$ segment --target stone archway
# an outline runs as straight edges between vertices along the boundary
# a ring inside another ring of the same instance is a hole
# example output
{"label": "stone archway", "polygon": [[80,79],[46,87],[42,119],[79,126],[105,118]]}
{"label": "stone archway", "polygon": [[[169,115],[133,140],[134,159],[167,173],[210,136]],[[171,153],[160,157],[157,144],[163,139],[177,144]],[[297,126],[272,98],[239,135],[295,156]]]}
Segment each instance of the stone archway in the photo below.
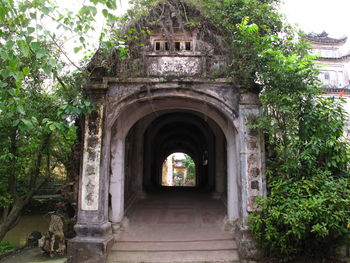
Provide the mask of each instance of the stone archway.
{"label": "stone archway", "polygon": [[[213,80],[201,79],[185,81],[174,80],[165,82],[157,79],[129,79],[105,78],[102,84],[92,84],[89,89],[93,100],[98,104],[98,109],[86,117],[84,136],[84,150],[83,163],[80,184],[78,222],[75,229],[78,236],[69,243],[69,254],[79,262],[85,262],[82,258],[93,258],[95,262],[104,262],[109,248],[113,242],[111,222],[117,227],[124,215],[125,139],[131,129],[139,120],[143,119],[144,123],[138,132],[142,135],[150,123],[162,112],[186,111],[194,113],[210,120],[214,134],[223,133],[221,140],[226,140],[227,170],[227,217],[229,222],[236,223],[245,227],[245,220],[249,212],[255,209],[253,202],[255,197],[265,194],[263,151],[262,137],[260,133],[249,128],[247,122],[251,116],[259,114],[259,103],[255,94],[241,92],[225,79]],[[142,140],[135,143],[141,147],[136,151],[142,151]],[[142,136],[136,136],[136,140],[141,140]],[[111,208],[108,207],[111,199]],[[141,162],[138,169],[143,166]]]}
{"label": "stone archway", "polygon": [[[81,169],[79,189],[78,221],[75,227],[77,235],[69,244],[69,253],[75,262],[104,262],[109,248],[113,242],[111,222],[116,226],[122,221],[125,212],[124,203],[125,155],[126,143],[132,143],[135,152],[144,152],[143,137],[147,128],[158,116],[164,113],[186,112],[207,120],[214,138],[222,143],[213,143],[207,134],[198,129],[204,139],[189,147],[202,143],[207,144],[196,153],[197,157],[207,148],[209,153],[220,152],[220,146],[226,142],[226,154],[210,156],[211,162],[218,163],[226,159],[226,167],[220,170],[213,166],[209,169],[219,174],[227,174],[227,220],[237,225],[239,230],[247,230],[246,218],[249,212],[255,209],[254,201],[256,197],[265,195],[266,190],[264,172],[264,149],[262,133],[249,128],[248,121],[260,112],[259,100],[256,94],[249,92],[252,87],[237,87],[230,79],[220,78],[233,70],[229,67],[233,55],[226,45],[225,36],[221,36],[215,26],[207,19],[201,16],[200,10],[183,2],[173,1],[162,1],[134,23],[140,23],[150,29],[150,33],[130,40],[131,51],[125,60],[113,55],[106,57],[101,49],[88,66],[91,70],[90,83],[86,88],[91,100],[97,104],[97,109],[85,118],[83,161]],[[202,21],[198,26],[190,27],[186,26],[187,17],[185,8],[192,12],[194,20]],[[216,180],[225,176],[220,176],[211,181],[211,185],[215,185],[217,192],[224,191],[222,182]],[[134,173],[140,174],[144,172],[142,158],[138,158]],[[152,18],[159,10],[163,10],[157,22]],[[138,185],[142,185],[142,177],[137,176]],[[185,134],[176,130],[177,136],[185,136]],[[157,150],[166,152],[165,145]],[[126,29],[135,28],[132,22]],[[133,139],[125,139],[134,132]],[[142,189],[138,188],[141,197]],[[168,146],[175,149],[174,144]],[[153,154],[158,154],[154,149]]]}
{"label": "stone archway", "polygon": [[[110,143],[111,147],[111,175],[110,182],[111,208],[110,219],[113,224],[118,225],[121,221],[124,215],[124,184],[125,152],[125,139],[130,129],[136,122],[150,114],[158,114],[156,112],[185,110],[195,112],[198,114],[202,114],[213,121],[221,129],[225,135],[227,143],[227,176],[227,200],[228,204],[227,209],[228,220],[232,222],[242,218],[242,209],[240,201],[241,187],[239,186],[240,178],[239,162],[240,162],[238,147],[239,143],[239,139],[237,130],[234,126],[234,119],[229,120],[220,110],[209,104],[203,105],[203,101],[196,99],[197,95],[191,98],[186,98],[174,96],[170,97],[166,96],[163,98],[158,98],[150,103],[146,100],[142,103],[132,103],[127,106],[116,119],[115,123],[111,128],[111,132],[113,136]],[[133,117],[130,119],[131,113]],[[137,104],[137,109],[134,108]],[[233,113],[231,116],[235,116]]]}

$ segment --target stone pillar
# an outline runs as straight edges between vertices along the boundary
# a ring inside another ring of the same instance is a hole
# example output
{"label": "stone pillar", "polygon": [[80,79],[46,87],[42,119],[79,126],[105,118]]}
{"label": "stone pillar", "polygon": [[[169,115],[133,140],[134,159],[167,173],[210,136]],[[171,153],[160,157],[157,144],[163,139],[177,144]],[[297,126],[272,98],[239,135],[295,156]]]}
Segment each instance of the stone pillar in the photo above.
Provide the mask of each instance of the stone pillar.
{"label": "stone pillar", "polygon": [[224,136],[223,134],[219,129],[215,127],[216,128],[215,135],[215,192],[213,196],[215,198],[221,198],[225,191],[225,165],[226,167],[225,160]]}
{"label": "stone pillar", "polygon": [[242,186],[242,213],[243,217],[238,227],[238,232],[237,236],[239,241],[239,248],[241,259],[257,260],[262,256],[261,251],[256,246],[255,242],[249,232],[247,224],[247,217],[249,213],[256,210],[255,199],[259,196],[266,196],[266,184],[264,171],[265,169],[265,158],[263,134],[260,130],[252,129],[249,125],[251,121],[261,114],[260,103],[257,95],[252,93],[241,93],[239,109],[240,115],[239,119],[240,127],[239,131],[240,149],[241,182]]}
{"label": "stone pillar", "polygon": [[238,181],[239,175],[239,153],[238,148],[239,144],[238,135],[236,131],[232,127],[232,129],[228,128],[226,136],[227,136],[227,197],[227,209],[228,225],[234,225],[238,221],[241,216],[241,202],[239,194],[240,192],[240,185]]}
{"label": "stone pillar", "polygon": [[79,195],[77,219],[77,223],[74,228],[76,232],[76,237],[68,242],[68,254],[70,262],[77,263],[86,263],[91,262],[98,263],[102,263],[106,261],[107,254],[109,249],[113,243],[113,239],[110,222],[108,220],[108,173],[107,169],[101,160],[105,159],[107,150],[102,148],[102,143],[104,122],[104,94],[106,89],[104,85],[94,85],[88,88],[92,91],[98,91],[98,93],[92,93],[92,101],[97,104],[97,108],[85,117],[83,159],[79,183]]}
{"label": "stone pillar", "polygon": [[259,100],[257,95],[252,93],[243,93],[241,96],[239,108],[240,114],[240,150],[241,172],[241,176],[243,189],[242,193],[243,209],[243,217],[247,217],[249,212],[256,210],[258,208],[253,204],[257,196],[266,196],[266,189],[264,173],[264,159],[265,155],[264,150],[263,136],[261,131],[250,128],[248,124],[261,113]]}
{"label": "stone pillar", "polygon": [[110,186],[111,204],[110,219],[113,225],[113,231],[116,232],[120,228],[122,220],[124,216],[124,187],[125,179],[124,175],[125,159],[125,138],[118,137],[113,140],[113,144],[111,148],[111,156],[112,154],[111,163],[111,171]]}

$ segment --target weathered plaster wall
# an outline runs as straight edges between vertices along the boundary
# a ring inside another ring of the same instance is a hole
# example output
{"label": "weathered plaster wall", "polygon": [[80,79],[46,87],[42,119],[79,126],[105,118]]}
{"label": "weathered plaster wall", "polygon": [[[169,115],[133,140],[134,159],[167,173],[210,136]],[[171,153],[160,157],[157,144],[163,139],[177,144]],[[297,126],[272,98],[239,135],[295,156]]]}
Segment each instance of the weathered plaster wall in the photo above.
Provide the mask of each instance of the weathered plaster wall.
{"label": "weathered plaster wall", "polygon": [[148,76],[160,76],[164,77],[171,76],[197,76],[201,75],[202,71],[201,57],[199,56],[184,57],[176,56],[158,56],[149,58],[147,66],[148,70]]}
{"label": "weathered plaster wall", "polygon": [[[161,110],[174,109],[185,109],[198,111],[209,116],[216,115],[215,120],[220,122],[220,125],[226,131],[229,123],[224,119],[219,110],[213,110],[209,101],[213,99],[211,95],[208,99],[203,100],[198,100],[198,97],[203,96],[204,92],[198,92],[197,90],[195,95],[190,93],[182,92],[173,88],[174,89],[162,89],[160,94],[151,94],[144,96],[128,95],[129,99],[134,99],[139,102],[131,103],[125,103],[125,101],[121,100],[124,105],[128,105],[129,110],[127,112],[123,117],[119,114],[118,121],[120,127],[114,126],[112,130],[115,132],[121,132],[126,134],[133,124],[143,116],[150,113],[155,112],[155,113]],[[176,83],[164,83],[163,87],[171,86],[175,86]],[[229,116],[235,118],[235,113],[231,110]],[[112,113],[119,107],[113,104],[112,101],[113,108]],[[118,156],[119,154],[113,152],[112,156]],[[111,114],[110,118],[114,119],[115,115]],[[215,94],[214,89],[212,86],[212,94]],[[136,87],[137,92],[143,92]],[[113,175],[113,160],[112,162],[112,177]],[[203,101],[207,101],[208,104],[203,104]],[[128,88],[124,90],[131,91]],[[222,103],[217,105],[223,106]],[[189,87],[188,91],[192,90]],[[116,150],[119,147],[115,146]],[[117,135],[116,138],[121,136]],[[158,89],[154,91],[160,91]],[[112,144],[116,146],[116,143]]]}
{"label": "weathered plaster wall", "polygon": [[247,213],[258,209],[254,203],[257,196],[266,196],[266,189],[264,173],[264,152],[263,137],[260,131],[249,127],[250,123],[257,117],[260,115],[260,104],[257,96],[252,94],[242,94],[240,102],[240,127],[239,131],[240,135],[240,147],[241,169],[243,190],[243,202],[247,202],[244,205],[246,209],[243,214],[245,218],[249,214]]}
{"label": "weathered plaster wall", "polygon": [[81,196],[81,209],[87,211],[97,211],[99,208],[99,184],[100,162],[102,142],[101,137],[102,137],[103,113],[103,106],[99,106],[98,110],[93,111],[91,114],[86,116],[85,127],[84,141],[83,160],[82,177]]}
{"label": "weathered plaster wall", "polygon": [[134,186],[137,176],[137,162],[135,162],[139,157],[138,155],[136,143],[137,127],[133,127],[130,131],[126,138],[125,149],[126,154],[125,155],[126,162],[125,163],[125,183],[124,192],[125,198],[124,203],[125,201],[125,207],[127,207],[131,204],[134,199],[136,195],[135,187]]}
{"label": "weathered plaster wall", "polygon": [[[132,132],[132,127],[141,120],[145,120],[142,132],[146,129],[148,124],[163,111],[183,110],[195,112],[216,126],[223,132],[224,138],[220,139],[217,132],[214,133],[221,145],[226,140],[227,169],[215,169],[219,173],[227,173],[227,213],[229,221],[243,221],[249,211],[254,209],[252,202],[256,196],[264,194],[264,183],[261,136],[250,130],[247,124],[250,115],[259,114],[259,106],[256,95],[241,92],[230,84],[230,82],[222,79],[214,80],[197,79],[176,81],[162,81],[158,79],[135,79],[123,80],[110,78],[104,80],[104,85],[95,86],[105,90],[109,87],[103,104],[106,109],[102,135],[100,132],[103,144],[100,171],[100,178],[110,178],[109,184],[104,182],[99,184],[99,192],[102,199],[99,203],[106,204],[105,195],[100,193],[109,190],[111,202],[109,218],[117,228],[123,218],[125,209],[125,199],[135,195],[136,191],[142,192],[141,188],[142,180],[140,176],[143,172],[142,155],[135,152],[141,149],[134,144],[144,144],[139,140],[135,140],[136,134],[141,135],[136,130]],[[224,175],[216,178],[217,192],[222,192],[223,181]],[[130,169],[125,162],[126,158],[135,158],[136,169]],[[133,139],[127,140],[127,134],[132,134]],[[83,212],[81,222],[87,219]],[[219,160],[226,155],[221,152]],[[88,132],[85,137],[88,141]],[[99,165],[95,163],[95,168]]]}
{"label": "weathered plaster wall", "polygon": [[107,124],[111,126],[123,107],[130,105],[131,102],[135,102],[140,103],[145,101],[149,103],[160,98],[175,96],[179,96],[184,99],[188,98],[189,100],[193,99],[200,100],[202,99],[203,111],[206,111],[206,105],[214,105],[234,119],[238,116],[239,94],[239,90],[233,87],[229,80],[223,79],[210,80],[201,78],[187,78],[167,80],[160,78],[137,78],[129,79],[107,78],[103,80],[109,83],[109,87],[106,102],[108,106],[107,117]]}
{"label": "weathered plaster wall", "polygon": [[109,185],[108,177],[106,177],[106,168],[101,161],[108,157],[104,145],[105,136],[104,135],[104,116],[104,105],[99,102],[104,99],[96,94],[94,100],[98,105],[97,110],[93,112],[85,118],[84,144],[83,161],[79,183],[79,192],[78,219],[74,229],[76,233],[76,237],[68,241],[68,253],[70,262],[89,262],[104,263],[106,259],[107,253],[113,243],[113,238],[111,228],[111,224],[108,220],[108,194],[107,190]]}

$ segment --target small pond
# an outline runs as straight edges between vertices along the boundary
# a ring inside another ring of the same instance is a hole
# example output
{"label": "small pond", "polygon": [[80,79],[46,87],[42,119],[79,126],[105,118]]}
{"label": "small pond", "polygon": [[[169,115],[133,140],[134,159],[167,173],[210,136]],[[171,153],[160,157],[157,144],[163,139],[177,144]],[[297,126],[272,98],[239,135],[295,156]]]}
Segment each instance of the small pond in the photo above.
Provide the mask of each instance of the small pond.
{"label": "small pond", "polygon": [[48,215],[24,215],[26,216],[22,216],[19,222],[16,227],[9,231],[6,235],[3,241],[6,241],[12,244],[16,245],[21,246],[25,245],[28,237],[33,231],[38,231],[44,234],[48,231],[49,224],[50,220],[50,216]]}

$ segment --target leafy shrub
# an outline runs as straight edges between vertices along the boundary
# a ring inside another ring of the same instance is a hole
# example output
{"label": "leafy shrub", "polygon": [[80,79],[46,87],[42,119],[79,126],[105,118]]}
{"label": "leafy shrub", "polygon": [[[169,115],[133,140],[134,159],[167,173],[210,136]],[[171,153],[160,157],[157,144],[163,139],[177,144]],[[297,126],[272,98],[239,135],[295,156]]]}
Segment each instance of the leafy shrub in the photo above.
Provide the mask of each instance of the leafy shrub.
{"label": "leafy shrub", "polygon": [[337,246],[349,240],[350,236],[350,185],[349,178],[334,178],[325,173],[321,173],[308,178],[301,178],[303,179],[271,177],[269,185],[271,190],[270,197],[265,199],[258,200],[261,210],[250,215],[250,220],[251,230],[255,235],[261,247],[265,249],[268,255],[286,259],[293,259],[301,255],[307,255],[311,256],[328,254]]}
{"label": "leafy shrub", "polygon": [[0,253],[2,253],[6,251],[16,247],[16,246],[5,241],[0,241]]}
{"label": "leafy shrub", "polygon": [[287,145],[295,155],[288,158],[282,158],[284,147],[277,148],[274,142],[275,149],[274,158],[268,158],[268,180],[269,194],[268,198],[258,200],[260,210],[251,214],[249,219],[251,230],[255,235],[261,247],[265,249],[268,255],[281,258],[287,260],[296,258],[301,255],[314,256],[320,256],[332,253],[334,248],[350,240],[350,187],[349,164],[349,144],[345,137],[346,117],[342,104],[342,100],[319,97],[305,103],[303,112],[300,114],[299,125],[295,127],[293,141]]}
{"label": "leafy shrub", "polygon": [[302,34],[296,34],[297,30],[285,23],[276,8],[280,0],[235,0],[217,1],[207,0],[203,2],[207,15],[227,36],[232,57],[230,75],[237,86],[249,87],[251,91],[259,94],[263,114],[250,126],[263,130],[266,140],[266,173],[268,177],[268,198],[259,200],[260,210],[250,215],[250,228],[255,235],[261,247],[265,249],[268,255],[288,260],[306,254],[311,256],[327,253],[339,244],[349,240],[350,214],[349,145],[345,136],[346,116],[341,99],[316,97],[322,93],[318,69],[315,65],[315,56],[310,55],[310,44]]}

